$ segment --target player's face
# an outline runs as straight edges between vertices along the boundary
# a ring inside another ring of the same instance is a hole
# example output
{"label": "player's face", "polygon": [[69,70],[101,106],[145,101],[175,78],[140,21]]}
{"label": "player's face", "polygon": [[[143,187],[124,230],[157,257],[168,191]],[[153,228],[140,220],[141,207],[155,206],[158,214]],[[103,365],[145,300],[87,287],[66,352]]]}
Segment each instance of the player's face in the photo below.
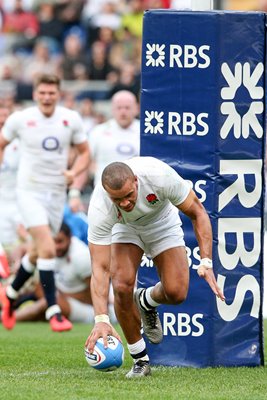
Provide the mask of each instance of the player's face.
{"label": "player's face", "polygon": [[107,187],[105,189],[109,195],[109,196],[113,203],[114,203],[121,209],[126,212],[129,212],[133,210],[135,206],[137,200],[138,190],[138,184],[136,176],[134,180],[130,179],[128,179],[122,188],[118,190],[114,190]]}
{"label": "player's face", "polygon": [[50,117],[54,112],[57,103],[60,97],[60,93],[59,89],[56,84],[51,84],[41,83],[35,90],[33,96],[40,110],[46,117]]}
{"label": "player's face", "polygon": [[113,105],[113,115],[116,120],[121,127],[125,129],[131,124],[136,115],[136,105],[132,99],[125,98],[124,100],[123,98],[115,101]]}
{"label": "player's face", "polygon": [[54,238],[56,250],[56,256],[59,257],[64,257],[65,255],[68,251],[70,244],[70,238],[67,236],[61,231],[55,236],[57,237]]}

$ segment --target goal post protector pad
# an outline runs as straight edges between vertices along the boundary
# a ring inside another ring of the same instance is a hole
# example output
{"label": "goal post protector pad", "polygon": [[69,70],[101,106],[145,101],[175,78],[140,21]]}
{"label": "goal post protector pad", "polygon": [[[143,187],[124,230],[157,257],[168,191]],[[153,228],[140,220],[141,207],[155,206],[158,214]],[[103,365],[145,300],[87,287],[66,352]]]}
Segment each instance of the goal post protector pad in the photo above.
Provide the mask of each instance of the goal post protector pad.
{"label": "goal post protector pad", "polygon": [[[170,165],[184,178],[189,181],[210,216],[213,232],[213,261],[215,277],[226,298],[225,302],[217,299],[206,282],[198,276],[197,271],[200,261],[200,253],[190,219],[181,214],[190,269],[190,285],[187,299],[180,305],[162,305],[158,307],[164,335],[162,343],[158,345],[147,343],[151,363],[156,365],[201,367],[216,366],[258,366],[264,364],[262,307],[263,291],[263,245],[265,130],[265,116],[266,14],[261,12],[151,10],[144,13],[142,49],[141,96],[141,155],[157,157]],[[158,281],[156,267],[150,259],[144,256],[138,274],[138,286],[149,287]]]}

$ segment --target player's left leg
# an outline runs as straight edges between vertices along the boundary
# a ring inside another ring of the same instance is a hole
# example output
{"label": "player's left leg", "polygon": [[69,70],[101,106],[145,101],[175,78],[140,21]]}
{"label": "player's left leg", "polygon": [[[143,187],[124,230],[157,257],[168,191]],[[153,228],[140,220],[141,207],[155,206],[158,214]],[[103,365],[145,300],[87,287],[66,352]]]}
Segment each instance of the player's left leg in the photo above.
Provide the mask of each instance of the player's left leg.
{"label": "player's left leg", "polygon": [[144,331],[149,341],[156,344],[161,342],[163,338],[163,334],[160,320],[157,311],[157,306],[161,304],[178,304],[184,301],[188,292],[189,276],[188,263],[184,246],[178,246],[164,251],[154,258],[154,263],[156,264],[160,280],[155,286],[145,289],[140,287],[135,294],[135,301],[139,308],[143,323]]}
{"label": "player's left leg", "polygon": [[158,272],[160,280],[150,292],[151,298],[158,303],[163,304],[180,304],[186,299],[189,285],[189,269],[185,246],[179,246],[164,251],[156,257],[154,259]]}

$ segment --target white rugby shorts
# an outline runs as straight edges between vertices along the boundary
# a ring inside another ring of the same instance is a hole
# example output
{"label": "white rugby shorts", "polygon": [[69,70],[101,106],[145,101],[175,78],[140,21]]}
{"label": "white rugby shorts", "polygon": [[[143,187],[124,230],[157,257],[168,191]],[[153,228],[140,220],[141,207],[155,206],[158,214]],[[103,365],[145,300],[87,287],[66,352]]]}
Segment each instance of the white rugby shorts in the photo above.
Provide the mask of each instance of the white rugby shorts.
{"label": "white rugby shorts", "polygon": [[54,235],[58,233],[63,219],[63,214],[66,197],[66,192],[55,192],[57,191],[52,192],[48,190],[46,191],[38,191],[29,190],[17,189],[17,202],[24,226],[27,228],[43,225],[49,225]]}
{"label": "white rugby shorts", "polygon": [[181,226],[181,221],[178,214],[178,210],[174,207],[169,213],[158,220],[152,223],[145,225],[115,224],[112,230],[112,243],[130,243],[135,244],[141,248],[145,252],[147,256],[151,257],[152,259],[164,251],[174,247],[185,246],[183,230]]}
{"label": "white rugby shorts", "polygon": [[20,223],[22,223],[21,217],[18,211],[17,204],[15,200],[6,200],[0,199],[0,241],[3,246],[12,246],[18,244],[19,238],[17,232],[17,228]]}

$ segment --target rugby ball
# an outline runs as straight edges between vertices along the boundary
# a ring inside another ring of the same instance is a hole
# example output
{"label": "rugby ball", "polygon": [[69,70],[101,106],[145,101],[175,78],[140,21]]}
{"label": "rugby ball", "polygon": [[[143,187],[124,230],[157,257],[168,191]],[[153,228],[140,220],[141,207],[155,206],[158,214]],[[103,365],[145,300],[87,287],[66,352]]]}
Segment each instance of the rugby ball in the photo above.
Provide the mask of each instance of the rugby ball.
{"label": "rugby ball", "polygon": [[90,366],[97,370],[104,372],[113,371],[120,367],[124,360],[124,348],[121,342],[115,337],[110,335],[108,338],[108,347],[104,349],[103,338],[99,338],[96,343],[94,349],[93,353],[88,353],[90,352],[85,348],[85,356],[86,360]]}

